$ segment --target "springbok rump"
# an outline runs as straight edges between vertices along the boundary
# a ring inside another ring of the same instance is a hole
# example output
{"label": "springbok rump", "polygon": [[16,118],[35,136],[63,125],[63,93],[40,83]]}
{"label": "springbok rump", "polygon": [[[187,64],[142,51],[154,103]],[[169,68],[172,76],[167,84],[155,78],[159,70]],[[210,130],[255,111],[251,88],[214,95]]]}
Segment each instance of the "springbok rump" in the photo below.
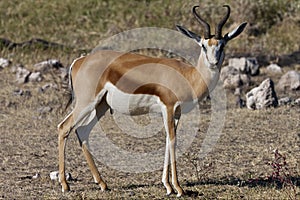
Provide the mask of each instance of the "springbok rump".
{"label": "springbok rump", "polygon": [[[85,157],[93,175],[95,182],[99,184],[103,191],[107,188],[106,183],[102,179],[87,146],[86,135],[90,133],[78,131],[80,127],[86,126],[90,126],[89,132],[97,121],[105,114],[107,110],[112,110],[129,115],[139,115],[147,113],[161,113],[166,133],[165,159],[163,166],[162,182],[166,188],[168,196],[173,190],[169,181],[169,165],[171,169],[171,177],[172,185],[178,197],[184,193],[178,181],[175,156],[176,130],[181,114],[188,112],[197,104],[198,100],[204,98],[215,86],[219,78],[219,74],[221,66],[224,60],[224,48],[228,41],[238,36],[246,28],[247,23],[240,24],[237,28],[223,36],[222,33],[222,28],[230,16],[230,6],[224,5],[227,11],[225,15],[216,26],[214,35],[211,34],[210,25],[200,17],[196,10],[200,6],[193,6],[192,12],[196,19],[203,27],[205,31],[202,37],[183,27],[178,25],[176,26],[179,31],[196,42],[200,46],[201,50],[196,67],[175,59],[161,58],[155,58],[137,54],[120,52],[108,50],[100,50],[92,54],[76,59],[71,66],[70,75],[70,80],[72,84],[72,91],[76,98],[76,103],[72,112],[58,125],[59,138],[59,174],[63,193],[70,189],[65,176],[65,144],[70,132],[74,129],[81,140],[80,143]],[[178,81],[181,79],[185,81]]]}

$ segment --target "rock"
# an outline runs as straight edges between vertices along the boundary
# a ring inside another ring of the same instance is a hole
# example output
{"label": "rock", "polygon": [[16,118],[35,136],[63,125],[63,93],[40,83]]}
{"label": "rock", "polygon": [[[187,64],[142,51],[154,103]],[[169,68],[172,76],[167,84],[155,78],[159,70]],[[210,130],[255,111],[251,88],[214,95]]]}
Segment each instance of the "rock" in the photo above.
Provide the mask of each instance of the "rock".
{"label": "rock", "polygon": [[24,83],[28,82],[29,79],[28,79],[31,73],[30,71],[23,67],[18,67],[16,70],[16,79],[17,83],[21,84]]}
{"label": "rock", "polygon": [[71,181],[74,180],[72,176],[71,177],[71,173],[66,173],[66,179],[67,181]]}
{"label": "rock", "polygon": [[69,76],[68,78],[69,74],[69,69],[65,68],[61,68],[59,69],[60,71],[60,75],[62,80],[68,80]]}
{"label": "rock", "polygon": [[48,106],[44,106],[46,107],[42,107],[38,108],[38,112],[41,114],[46,114],[52,111],[52,108]]}
{"label": "rock", "polygon": [[17,72],[19,68],[23,68],[25,67],[21,64],[17,64],[11,67],[11,72],[13,73],[17,73]]}
{"label": "rock", "polygon": [[41,177],[39,173],[36,173],[33,177],[32,175],[32,179],[37,179]]}
{"label": "rock", "polygon": [[38,63],[34,65],[36,71],[44,72],[47,71],[52,68],[58,69],[63,67],[63,66],[59,60],[53,59],[52,59]]}
{"label": "rock", "polygon": [[266,68],[269,73],[277,74],[281,74],[282,73],[282,69],[279,65],[275,64],[269,64],[271,65],[267,66],[267,68]]}
{"label": "rock", "polygon": [[249,85],[250,81],[250,77],[246,74],[241,74],[239,70],[231,66],[227,66],[221,69],[220,80],[223,81],[223,87],[227,89],[234,89],[241,86],[248,85]]}
{"label": "rock", "polygon": [[56,84],[50,83],[48,83],[46,84],[41,87],[40,87],[38,91],[41,92],[45,92],[50,89],[58,89],[58,86]]}
{"label": "rock", "polygon": [[4,68],[8,67],[11,63],[12,62],[7,59],[1,58],[0,59],[0,69],[3,68]]}
{"label": "rock", "polygon": [[239,87],[235,89],[234,94],[236,97],[236,102],[235,102],[237,107],[241,108],[245,106],[245,99],[244,101],[241,97],[242,91],[243,90]]}
{"label": "rock", "polygon": [[29,175],[20,177],[21,180],[30,179],[37,179],[41,177],[39,173],[36,173],[36,174],[32,176],[33,175]]}
{"label": "rock", "polygon": [[54,172],[50,172],[50,179],[53,180],[58,180],[59,174],[59,172],[57,171],[52,171]]}
{"label": "rock", "polygon": [[249,58],[244,57],[240,58],[232,58],[228,60],[229,64],[229,66],[231,66],[235,68],[240,72],[244,74],[248,74],[252,76],[258,75],[259,73],[259,66],[256,58]]}
{"label": "rock", "polygon": [[271,107],[277,107],[278,105],[278,101],[276,93],[274,89],[274,84],[272,80],[268,78],[269,79],[264,80],[258,87],[254,88],[246,94],[246,105],[248,109],[261,109]]}
{"label": "rock", "polygon": [[42,81],[42,76],[40,72],[33,72],[29,75],[28,80],[31,82],[38,82]]}
{"label": "rock", "polygon": [[241,87],[240,89],[239,87],[235,89],[234,95],[236,96],[240,96],[242,93]]}
{"label": "rock", "polygon": [[280,98],[278,101],[279,106],[291,104],[292,103],[292,99],[288,97],[283,97],[285,98]]}
{"label": "rock", "polygon": [[300,98],[299,98],[295,100],[295,104],[298,105],[300,105]]}
{"label": "rock", "polygon": [[300,73],[299,73],[296,71],[292,70],[283,75],[280,79],[278,83],[278,89],[283,91],[288,90],[299,90],[300,88]]}
{"label": "rock", "polygon": [[249,76],[246,74],[241,74],[240,77],[239,77],[242,84],[242,86],[249,86],[250,82],[251,81]]}
{"label": "rock", "polygon": [[31,97],[32,95],[31,96],[31,91],[29,90],[25,90],[25,91],[21,89],[15,89],[13,92],[14,95],[18,96],[22,96]]}
{"label": "rock", "polygon": [[13,66],[11,71],[15,73],[16,73],[16,80],[19,84],[26,83],[30,81],[31,82],[38,82],[42,81],[43,78],[41,72],[32,72],[27,69],[21,64],[16,64],[18,65]]}
{"label": "rock", "polygon": [[[59,172],[58,171],[54,171],[50,173],[50,179],[55,181],[57,180],[61,181],[59,179]],[[71,181],[74,180],[71,175],[71,173],[66,173],[66,179],[67,181]]]}

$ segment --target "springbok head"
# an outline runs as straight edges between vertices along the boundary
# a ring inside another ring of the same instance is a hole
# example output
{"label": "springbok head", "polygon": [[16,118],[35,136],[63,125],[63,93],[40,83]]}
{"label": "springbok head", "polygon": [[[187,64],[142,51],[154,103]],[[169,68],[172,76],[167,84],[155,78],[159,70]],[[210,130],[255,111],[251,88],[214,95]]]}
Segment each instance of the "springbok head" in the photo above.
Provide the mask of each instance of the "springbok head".
{"label": "springbok head", "polygon": [[195,10],[200,6],[194,6],[192,10],[193,14],[197,20],[204,28],[204,38],[183,27],[176,24],[177,29],[182,33],[187,36],[193,39],[200,45],[202,49],[201,53],[203,57],[205,64],[210,68],[219,68],[223,61],[224,57],[224,48],[228,41],[236,37],[243,31],[247,24],[246,22],[241,24],[231,32],[227,33],[223,36],[222,33],[222,29],[228,19],[230,15],[230,7],[227,5],[222,6],[227,8],[227,13],[216,26],[215,33],[214,35],[211,34],[210,25],[204,20],[201,17]]}

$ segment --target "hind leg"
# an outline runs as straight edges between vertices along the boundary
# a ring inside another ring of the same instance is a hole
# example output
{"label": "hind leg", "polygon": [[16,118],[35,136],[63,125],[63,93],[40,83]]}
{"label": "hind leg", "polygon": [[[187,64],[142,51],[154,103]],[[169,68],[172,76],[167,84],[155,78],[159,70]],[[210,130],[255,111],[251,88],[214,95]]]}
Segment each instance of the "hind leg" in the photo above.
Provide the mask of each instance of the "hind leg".
{"label": "hind leg", "polygon": [[73,115],[71,112],[58,126],[58,137],[59,155],[59,179],[62,187],[62,191],[65,192],[70,190],[69,186],[66,180],[65,173],[65,148],[67,139],[72,127],[73,123]]}
{"label": "hind leg", "polygon": [[90,133],[92,129],[100,119],[101,117],[105,115],[106,111],[110,108],[109,107],[104,99],[96,107],[96,116],[94,116],[94,118],[87,126],[83,127],[79,127],[76,131],[78,137],[80,141],[81,147],[82,145],[82,150],[87,162],[93,176],[95,182],[100,185],[102,191],[106,190],[107,188],[106,184],[102,179],[98,170],[95,164],[93,157],[90,152],[88,148],[88,138]]}

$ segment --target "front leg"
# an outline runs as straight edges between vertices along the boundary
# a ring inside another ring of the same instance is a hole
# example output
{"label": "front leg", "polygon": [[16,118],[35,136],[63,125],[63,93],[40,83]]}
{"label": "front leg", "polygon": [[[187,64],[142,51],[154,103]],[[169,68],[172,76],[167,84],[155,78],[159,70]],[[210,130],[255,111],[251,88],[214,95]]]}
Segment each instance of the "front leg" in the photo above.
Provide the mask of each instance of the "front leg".
{"label": "front leg", "polygon": [[62,188],[62,192],[66,192],[70,190],[69,186],[66,180],[65,171],[65,150],[66,142],[72,126],[74,122],[73,119],[73,115],[71,112],[58,126],[58,139],[59,157],[59,180],[61,184]]}
{"label": "front leg", "polygon": [[66,180],[65,171],[65,160],[64,162],[65,156],[65,147],[67,138],[61,137],[59,137],[59,180],[61,184],[62,188],[62,192],[67,192],[71,189],[70,188]]}
{"label": "front leg", "polygon": [[[175,133],[173,138],[171,133],[170,135],[170,143],[169,147],[170,155],[171,165],[172,183],[173,186],[177,192],[177,197],[179,197],[183,194],[183,190],[179,184],[177,175],[176,160],[175,148],[176,142],[176,137]],[[171,139],[172,138],[174,139]]]}
{"label": "front leg", "polygon": [[[163,182],[165,186],[167,189],[167,194],[172,192],[169,182],[169,172],[168,174],[169,159],[171,162],[171,166],[172,184],[174,188],[177,192],[177,196],[180,197],[183,193],[183,191],[181,187],[178,182],[176,164],[176,159],[175,148],[176,142],[175,123],[173,107],[169,108],[166,108],[163,112],[163,118],[166,132],[167,136],[166,147],[165,159],[163,175]],[[177,124],[176,122],[176,126],[177,128]]]}
{"label": "front leg", "polygon": [[167,135],[166,139],[166,143],[165,156],[163,172],[162,178],[162,182],[166,188],[167,190],[167,195],[170,195],[172,192],[173,191],[171,186],[169,182],[169,161],[170,157],[169,148],[169,138]]}

